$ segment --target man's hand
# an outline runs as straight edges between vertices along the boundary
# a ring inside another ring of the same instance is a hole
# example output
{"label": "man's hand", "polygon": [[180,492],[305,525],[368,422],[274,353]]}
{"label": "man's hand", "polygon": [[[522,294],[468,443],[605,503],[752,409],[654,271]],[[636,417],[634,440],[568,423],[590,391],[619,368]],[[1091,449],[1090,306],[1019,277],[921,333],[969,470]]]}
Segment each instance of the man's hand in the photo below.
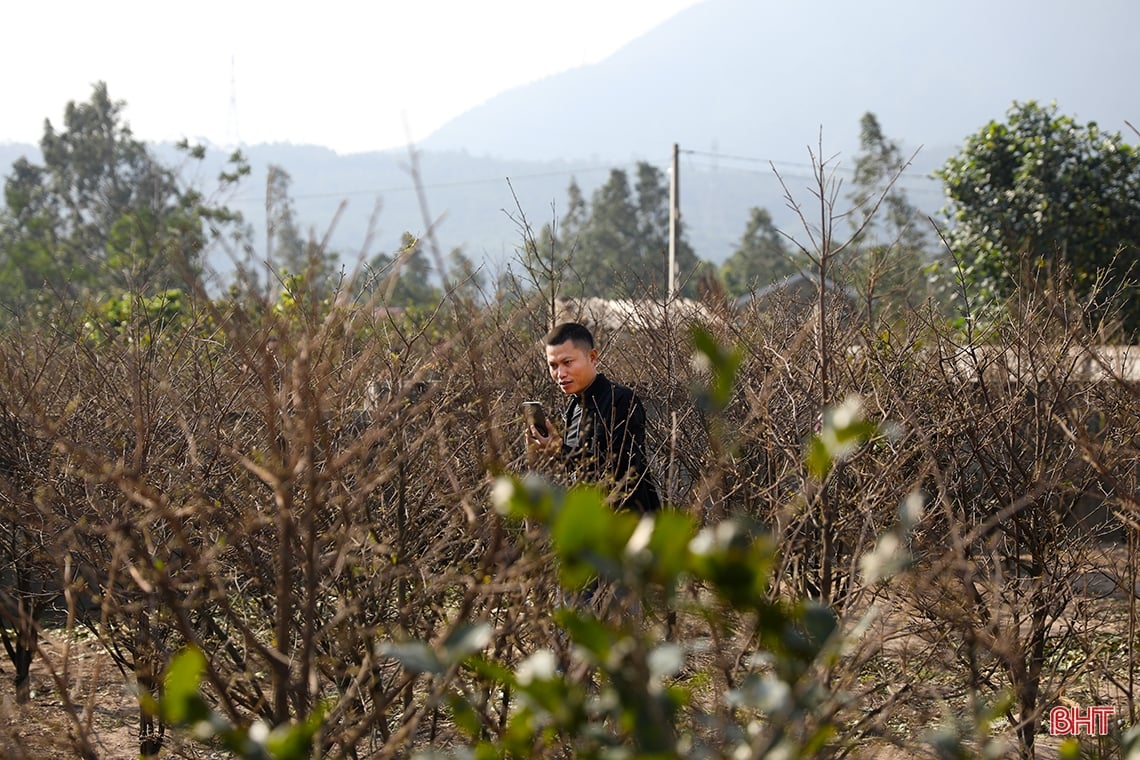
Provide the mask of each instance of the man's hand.
{"label": "man's hand", "polygon": [[552,421],[548,417],[545,421],[547,430],[541,431],[532,425],[527,426],[526,435],[528,448],[532,453],[552,456],[558,453],[561,443],[560,437]]}

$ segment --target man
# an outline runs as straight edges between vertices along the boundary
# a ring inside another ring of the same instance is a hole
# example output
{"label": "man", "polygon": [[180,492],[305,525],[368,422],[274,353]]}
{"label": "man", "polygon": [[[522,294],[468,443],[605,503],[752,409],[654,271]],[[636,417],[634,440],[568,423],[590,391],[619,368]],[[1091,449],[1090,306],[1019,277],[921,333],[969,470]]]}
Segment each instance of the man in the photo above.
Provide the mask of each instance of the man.
{"label": "man", "polygon": [[[564,433],[561,439],[560,452],[569,469],[581,478],[613,483],[616,487],[616,505],[644,512],[656,511],[660,506],[660,500],[648,470],[645,448],[645,410],[630,388],[612,382],[597,370],[598,354],[591,332],[582,324],[567,322],[558,325],[544,337],[546,360],[551,377],[570,399],[564,415]],[[547,419],[545,432],[530,426],[528,437],[532,446],[540,450],[553,453],[558,450],[558,433],[553,423]]]}

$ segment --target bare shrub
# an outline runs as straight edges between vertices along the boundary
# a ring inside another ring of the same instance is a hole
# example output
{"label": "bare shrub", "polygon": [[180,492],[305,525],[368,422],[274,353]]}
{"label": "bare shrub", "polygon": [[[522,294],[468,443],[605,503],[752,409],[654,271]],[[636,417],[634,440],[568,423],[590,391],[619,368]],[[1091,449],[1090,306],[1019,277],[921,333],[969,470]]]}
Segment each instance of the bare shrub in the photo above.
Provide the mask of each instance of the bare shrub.
{"label": "bare shrub", "polygon": [[[462,695],[481,734],[501,739],[517,703],[487,672],[513,668],[539,649],[572,655],[551,613],[564,601],[545,536],[533,526],[508,524],[489,505],[491,477],[527,469],[519,409],[525,399],[562,404],[542,365],[539,341],[559,308],[557,278],[573,276],[573,259],[555,261],[511,297],[478,302],[453,292],[433,307],[403,312],[351,299],[351,282],[331,298],[299,297],[271,306],[249,293],[227,300],[209,299],[197,285],[178,323],[156,322],[140,309],[122,326],[98,325],[97,310],[67,327],[24,326],[0,342],[1,520],[7,585],[1,606],[10,658],[23,663],[43,625],[87,626],[140,692],[158,695],[171,653],[193,644],[207,656],[203,687],[212,707],[234,725],[284,725],[323,710],[318,750],[332,757],[392,757],[461,743],[452,703]],[[1063,298],[1031,293],[983,334],[959,334],[932,307],[869,325],[830,288],[836,194],[822,165],[811,193],[823,213],[801,248],[815,263],[816,297],[807,311],[779,296],[736,310],[711,297],[701,322],[738,366],[727,404],[714,410],[705,391],[711,368],[693,360],[689,313],[648,289],[639,327],[601,330],[604,370],[646,398],[652,471],[667,501],[702,526],[733,520],[762,527],[776,548],[766,593],[781,605],[810,601],[837,614],[837,654],[809,662],[801,676],[828,695],[793,733],[829,735],[818,751],[845,757],[895,744],[908,754],[933,751],[919,727],[940,721],[944,705],[973,728],[955,739],[976,750],[995,733],[1032,757],[1047,708],[1064,698],[1134,707],[1135,561],[1137,417],[1135,380],[1080,325]],[[691,583],[646,607],[646,631],[694,645],[676,682],[694,695],[677,722],[726,756],[740,737],[718,734],[719,726],[764,724],[765,713],[721,700],[758,671],[765,621],[703,606],[709,589]],[[853,395],[882,431],[824,471],[813,470],[811,448],[825,413]],[[487,623],[484,670],[438,659],[474,623]],[[180,752],[144,698],[139,719],[141,753]],[[88,706],[77,710],[68,743],[76,754],[94,758]],[[585,685],[597,671],[573,670]]]}

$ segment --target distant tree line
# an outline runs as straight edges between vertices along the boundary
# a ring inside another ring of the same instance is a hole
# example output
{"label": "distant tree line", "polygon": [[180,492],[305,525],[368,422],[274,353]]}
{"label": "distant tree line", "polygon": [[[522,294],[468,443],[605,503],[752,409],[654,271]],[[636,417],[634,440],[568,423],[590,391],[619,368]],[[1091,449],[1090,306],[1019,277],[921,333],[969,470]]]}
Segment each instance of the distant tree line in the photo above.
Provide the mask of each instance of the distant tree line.
{"label": "distant tree line", "polygon": [[[146,145],[134,137],[122,118],[124,103],[110,100],[105,83],[98,83],[89,102],[67,104],[62,131],[46,121],[41,145],[44,163],[37,165],[23,157],[15,162],[4,185],[4,206],[0,214],[0,303],[15,312],[45,298],[71,299],[91,292],[105,294],[130,288],[153,292],[176,286],[201,266],[203,248],[233,228],[239,220],[230,211],[194,190],[181,187],[175,169],[160,164]],[[224,184],[231,184],[249,172],[236,155],[232,172],[221,177]],[[180,144],[188,160],[202,159],[203,151]]]}
{"label": "distant tree line", "polygon": [[[966,139],[963,150],[936,173],[946,187],[948,224],[940,230],[919,212],[896,181],[911,161],[870,112],[860,122],[860,147],[845,195],[851,234],[829,274],[876,312],[937,297],[951,310],[969,298],[997,309],[1018,284],[1031,283],[1071,295],[1086,305],[1089,318],[1132,335],[1140,325],[1140,301],[1133,265],[1140,243],[1140,159],[1134,146],[1092,124],[1081,125],[1049,106],[1013,103],[1005,122],[993,121]],[[290,176],[284,167],[270,165],[266,189],[267,239],[263,256],[254,252],[248,226],[224,204],[225,193],[250,173],[241,153],[233,153],[213,192],[182,185],[179,167],[163,166],[123,119],[124,102],[111,100],[105,83],[98,83],[89,102],[67,104],[61,130],[45,121],[41,165],[21,157],[6,177],[0,220],[0,305],[13,316],[32,306],[83,298],[110,299],[130,290],[152,295],[177,287],[201,271],[207,246],[226,245],[235,253],[236,277],[261,281],[269,301],[303,276],[311,293],[329,295],[346,284],[348,274],[339,254],[301,226],[290,195]],[[508,272],[493,283],[498,289],[557,289],[558,294],[666,298],[669,242],[669,178],[654,165],[640,161],[632,173],[616,168],[588,200],[572,178],[563,211],[532,235],[526,227],[519,259],[529,277]],[[792,275],[810,275],[810,248],[776,226],[768,208],[753,207],[733,253],[720,265],[700,259],[689,243],[682,217],[675,255],[678,294],[693,297],[710,288],[731,300],[745,298]],[[379,299],[387,307],[429,306],[445,296],[440,274],[413,234],[406,233],[398,251],[376,253],[354,274],[355,296]],[[457,247],[448,257],[454,287],[488,296],[489,275]],[[180,144],[187,163],[203,159],[203,147]]]}

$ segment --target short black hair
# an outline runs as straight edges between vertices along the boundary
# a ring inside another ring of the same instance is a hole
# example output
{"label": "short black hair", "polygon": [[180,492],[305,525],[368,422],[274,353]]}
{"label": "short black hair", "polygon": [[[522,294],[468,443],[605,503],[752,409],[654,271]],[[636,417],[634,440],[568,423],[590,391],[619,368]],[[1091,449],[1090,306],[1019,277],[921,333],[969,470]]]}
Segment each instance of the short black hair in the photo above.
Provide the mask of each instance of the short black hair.
{"label": "short black hair", "polygon": [[594,339],[592,333],[582,324],[575,322],[565,322],[557,325],[547,333],[544,339],[544,345],[549,346],[560,345],[568,341],[585,350],[590,350],[594,348]]}

